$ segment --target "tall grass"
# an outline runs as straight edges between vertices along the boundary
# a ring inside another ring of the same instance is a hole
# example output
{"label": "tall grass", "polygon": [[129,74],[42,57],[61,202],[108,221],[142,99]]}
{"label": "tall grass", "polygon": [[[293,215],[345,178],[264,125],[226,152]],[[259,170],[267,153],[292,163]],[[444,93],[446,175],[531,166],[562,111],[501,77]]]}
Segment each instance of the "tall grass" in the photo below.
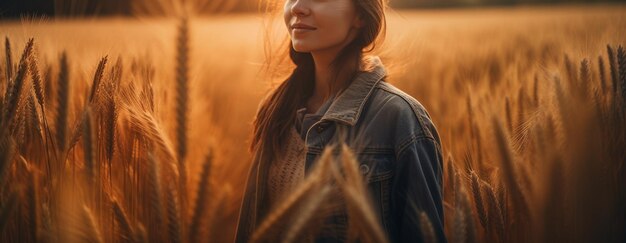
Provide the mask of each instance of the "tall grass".
{"label": "tall grass", "polygon": [[[200,30],[191,18],[178,21],[172,39],[170,62],[164,65],[156,58],[124,54],[115,59],[108,56],[81,59],[76,50],[42,50],[41,37],[19,43],[11,36],[5,37],[5,55],[0,82],[1,117],[0,130],[0,242],[206,242],[231,240],[243,188],[245,161],[224,158],[244,158],[245,137],[234,132],[240,119],[230,117],[233,108],[218,102],[243,100],[240,105],[253,112],[259,99],[215,92],[208,98],[202,96],[207,87],[231,87],[241,93],[257,87],[235,82],[242,68],[233,61],[222,65],[236,66],[228,76],[216,76],[221,60],[211,64],[211,81],[199,82],[195,69],[200,48],[194,38]],[[444,208],[446,237],[452,242],[621,242],[625,241],[626,167],[626,52],[619,36],[586,40],[591,36],[612,36],[609,27],[601,29],[591,27],[611,23],[623,28],[626,23],[598,17],[585,19],[583,23],[556,22],[559,31],[533,24],[502,30],[484,45],[484,31],[498,24],[483,23],[474,29],[457,30],[468,39],[465,43],[457,43],[434,31],[432,48],[421,49],[407,44],[380,55],[386,60],[412,60],[403,73],[390,64],[390,81],[417,98],[427,107],[441,135],[444,154]],[[326,149],[303,183],[264,218],[251,239],[257,242],[276,241],[299,242],[321,232],[323,216],[338,209],[346,211],[349,224],[341,238],[366,242],[387,242],[388,238],[368,198],[367,183],[360,175],[357,158],[348,145],[339,144]],[[418,210],[413,215],[426,242],[437,242],[432,223],[426,214]],[[532,29],[545,34],[533,40],[523,35]],[[573,48],[578,42],[589,46],[582,53]],[[13,60],[19,49],[19,62],[14,65]],[[216,104],[203,104],[204,99]]]}

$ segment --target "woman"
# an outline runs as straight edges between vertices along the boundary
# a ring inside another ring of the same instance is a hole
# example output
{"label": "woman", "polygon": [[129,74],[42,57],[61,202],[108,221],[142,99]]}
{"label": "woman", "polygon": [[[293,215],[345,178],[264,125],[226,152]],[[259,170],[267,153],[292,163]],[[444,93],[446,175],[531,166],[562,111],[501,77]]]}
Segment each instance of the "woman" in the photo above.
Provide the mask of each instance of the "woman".
{"label": "woman", "polygon": [[[423,242],[418,216],[421,212],[425,212],[433,227],[437,242],[447,242],[443,232],[442,183],[442,153],[438,133],[429,115],[418,101],[385,81],[386,70],[377,56],[363,56],[364,52],[372,50],[376,40],[385,27],[385,0],[284,0],[284,20],[290,36],[289,55],[296,67],[288,78],[275,89],[262,103],[255,118],[253,139],[251,148],[254,154],[253,164],[248,178],[237,229],[236,242],[247,242],[272,207],[282,199],[301,181],[319,156],[323,148],[336,138],[338,129],[346,130],[351,140],[346,143],[358,149],[359,168],[366,178],[369,192],[381,226],[392,242]],[[316,235],[316,242],[342,241],[346,235]],[[323,222],[340,224],[337,229],[345,228],[346,223],[339,216]]]}

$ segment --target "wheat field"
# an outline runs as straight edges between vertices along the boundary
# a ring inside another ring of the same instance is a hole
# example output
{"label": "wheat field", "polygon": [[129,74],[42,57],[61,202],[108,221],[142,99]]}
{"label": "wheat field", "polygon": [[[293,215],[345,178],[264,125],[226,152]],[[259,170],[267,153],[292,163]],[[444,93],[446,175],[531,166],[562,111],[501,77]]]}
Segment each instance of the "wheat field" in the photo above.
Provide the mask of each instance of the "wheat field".
{"label": "wheat field", "polygon": [[[170,19],[103,19],[59,20],[28,18],[18,21],[0,22],[0,31],[5,46],[0,65],[0,242],[232,242],[251,155],[248,150],[252,119],[260,101],[272,84],[263,72],[262,15],[240,14]],[[626,5],[620,5],[554,6],[444,10],[389,10],[386,42],[372,54],[379,55],[388,69],[390,82],[416,98],[427,108],[441,136],[444,155],[444,198],[445,232],[449,242],[622,242],[626,240],[626,79]],[[372,243],[388,241],[369,206],[366,191],[349,147],[341,146],[341,157],[325,153],[303,185],[264,220],[252,239],[261,242],[298,242],[299,237],[314,230],[315,215],[339,193],[348,209],[350,238]],[[435,242],[434,233],[426,215],[415,211],[425,242]],[[276,228],[287,228],[285,238],[276,238]]]}

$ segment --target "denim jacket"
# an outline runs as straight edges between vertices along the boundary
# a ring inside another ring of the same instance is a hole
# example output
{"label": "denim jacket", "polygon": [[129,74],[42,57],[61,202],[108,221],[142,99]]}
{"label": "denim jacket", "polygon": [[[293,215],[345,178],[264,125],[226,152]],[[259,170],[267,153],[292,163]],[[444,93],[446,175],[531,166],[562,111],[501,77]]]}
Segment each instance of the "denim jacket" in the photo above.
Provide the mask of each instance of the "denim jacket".
{"label": "denim jacket", "polygon": [[[445,243],[443,205],[443,182],[442,173],[443,163],[440,139],[437,130],[425,108],[414,98],[385,81],[386,71],[378,56],[368,56],[372,68],[358,74],[347,89],[318,111],[322,114],[304,135],[306,147],[305,174],[307,174],[320,155],[324,147],[337,139],[338,130],[346,131],[343,137],[344,141],[355,151],[360,164],[359,168],[366,179],[369,193],[380,224],[391,242],[423,242],[421,231],[419,225],[419,213],[425,211],[433,227],[437,242]],[[265,198],[267,169],[254,158],[246,185],[237,228],[235,242],[247,242],[268,211]],[[336,242],[342,239],[317,237],[315,242]],[[338,216],[332,219],[333,223],[345,224],[345,220]]]}

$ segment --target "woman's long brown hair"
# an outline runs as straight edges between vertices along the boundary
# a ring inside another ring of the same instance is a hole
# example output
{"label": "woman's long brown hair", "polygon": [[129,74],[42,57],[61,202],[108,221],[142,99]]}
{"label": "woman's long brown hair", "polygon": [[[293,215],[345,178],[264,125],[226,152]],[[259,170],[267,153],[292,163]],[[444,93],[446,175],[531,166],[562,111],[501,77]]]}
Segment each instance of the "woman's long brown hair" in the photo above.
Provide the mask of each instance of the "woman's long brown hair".
{"label": "woman's long brown hair", "polygon": [[[272,161],[280,152],[280,148],[284,146],[289,130],[295,121],[295,114],[299,106],[303,105],[313,92],[315,82],[314,77],[315,73],[314,62],[311,53],[296,52],[289,42],[289,57],[296,67],[287,78],[264,99],[253,122],[253,136],[250,150],[265,161]],[[374,49],[376,41],[380,34],[384,33],[386,24],[384,11],[386,6],[386,0],[352,0],[357,12],[364,24],[357,35],[337,56],[331,64],[333,75],[336,79],[340,70],[347,67],[351,64],[360,66],[363,54]],[[334,84],[333,90],[345,89],[350,83]],[[350,77],[354,77],[357,73],[353,73]]]}

